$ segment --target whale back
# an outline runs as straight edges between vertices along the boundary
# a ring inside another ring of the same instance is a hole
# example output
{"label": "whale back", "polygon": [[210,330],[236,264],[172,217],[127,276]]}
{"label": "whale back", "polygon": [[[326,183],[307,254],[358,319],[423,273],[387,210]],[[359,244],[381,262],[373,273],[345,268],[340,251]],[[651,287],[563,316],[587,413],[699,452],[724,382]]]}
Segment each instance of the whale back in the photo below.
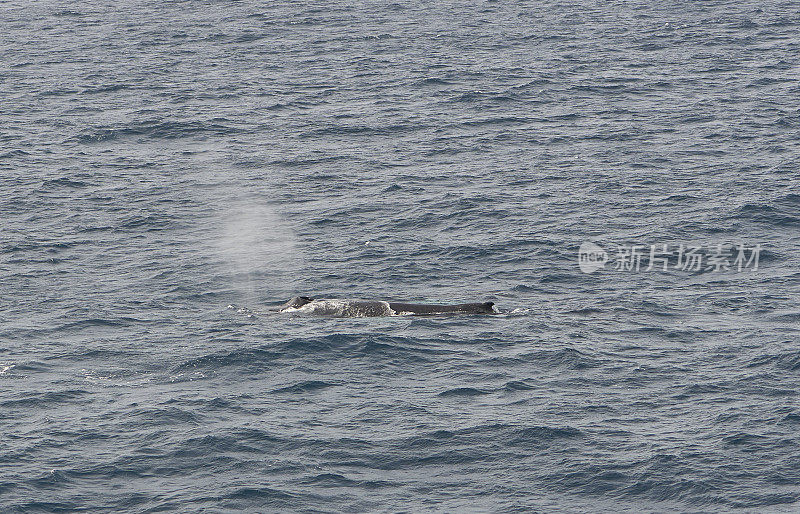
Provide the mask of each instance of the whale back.
{"label": "whale back", "polygon": [[326,298],[320,299],[313,299],[309,297],[295,297],[280,308],[280,312],[288,312],[301,314],[334,317],[366,317],[389,316],[393,314],[387,302],[377,301]]}
{"label": "whale back", "polygon": [[390,302],[388,306],[397,314],[429,315],[444,314],[494,314],[494,302],[467,303],[451,305],[435,305],[421,304]]}
{"label": "whale back", "polygon": [[424,304],[397,302],[355,300],[341,299],[316,299],[306,296],[298,296],[293,298],[279,308],[279,312],[289,312],[303,314],[340,317],[364,317],[402,315],[431,315],[454,314],[497,314],[493,302],[466,303],[450,305]]}

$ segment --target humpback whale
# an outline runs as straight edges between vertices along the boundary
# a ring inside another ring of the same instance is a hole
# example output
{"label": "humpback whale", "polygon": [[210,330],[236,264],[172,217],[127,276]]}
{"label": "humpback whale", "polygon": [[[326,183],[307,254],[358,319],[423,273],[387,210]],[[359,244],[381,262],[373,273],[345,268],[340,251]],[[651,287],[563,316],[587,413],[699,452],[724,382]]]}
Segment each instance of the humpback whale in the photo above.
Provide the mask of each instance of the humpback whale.
{"label": "humpback whale", "polygon": [[493,314],[497,313],[493,307],[493,302],[471,303],[448,305],[421,304],[398,302],[356,300],[340,299],[316,299],[306,296],[299,296],[293,298],[279,308],[279,312],[292,312],[327,316],[346,317],[367,317],[405,315],[433,315],[456,314]]}

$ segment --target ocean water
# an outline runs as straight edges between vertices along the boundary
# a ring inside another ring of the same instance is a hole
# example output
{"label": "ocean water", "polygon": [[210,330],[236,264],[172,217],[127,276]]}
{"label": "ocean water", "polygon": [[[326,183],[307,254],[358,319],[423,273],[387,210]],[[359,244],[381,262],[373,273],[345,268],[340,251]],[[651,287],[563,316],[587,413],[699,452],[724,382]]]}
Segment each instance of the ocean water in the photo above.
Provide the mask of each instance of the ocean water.
{"label": "ocean water", "polygon": [[[798,178],[800,127],[800,11],[791,1],[613,1],[343,2],[167,1],[71,2],[0,1],[0,504],[3,512],[666,512],[792,512],[800,510],[800,190]],[[343,318],[276,315],[268,309],[297,295],[443,303],[494,301],[501,314],[491,316]],[[717,244],[759,250],[759,263],[714,270],[624,266],[624,250],[666,245],[673,251],[695,244],[708,263]],[[577,254],[585,241],[606,250],[610,262],[593,273],[582,273]]]}

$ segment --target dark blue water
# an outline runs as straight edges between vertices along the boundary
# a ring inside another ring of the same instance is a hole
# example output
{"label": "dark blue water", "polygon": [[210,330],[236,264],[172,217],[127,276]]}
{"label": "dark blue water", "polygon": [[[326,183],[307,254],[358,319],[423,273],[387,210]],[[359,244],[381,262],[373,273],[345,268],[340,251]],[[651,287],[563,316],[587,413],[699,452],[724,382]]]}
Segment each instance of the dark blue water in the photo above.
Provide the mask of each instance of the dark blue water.
{"label": "dark blue water", "polygon": [[[800,124],[800,15],[797,2],[281,2],[223,1],[22,2],[0,2],[0,502],[10,512],[428,511],[795,511],[800,509],[800,190],[798,183]],[[593,240],[615,257],[618,245],[762,245],[758,270],[602,270],[587,275],[578,268],[578,247]],[[299,294],[439,303],[494,301],[503,314],[495,316],[336,318],[272,315],[266,309]]]}

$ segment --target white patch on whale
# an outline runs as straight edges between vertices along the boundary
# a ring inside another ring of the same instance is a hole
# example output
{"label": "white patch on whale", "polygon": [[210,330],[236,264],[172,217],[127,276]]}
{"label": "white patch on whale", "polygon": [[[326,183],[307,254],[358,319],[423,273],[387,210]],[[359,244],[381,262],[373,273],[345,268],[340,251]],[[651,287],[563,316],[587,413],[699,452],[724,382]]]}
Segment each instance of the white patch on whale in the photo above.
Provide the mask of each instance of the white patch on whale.
{"label": "white patch on whale", "polygon": [[316,299],[299,307],[289,307],[281,310],[285,313],[294,313],[304,315],[310,315],[336,317],[365,317],[388,316],[395,315],[395,313],[390,307],[388,302],[382,301],[350,300],[342,299]]}

